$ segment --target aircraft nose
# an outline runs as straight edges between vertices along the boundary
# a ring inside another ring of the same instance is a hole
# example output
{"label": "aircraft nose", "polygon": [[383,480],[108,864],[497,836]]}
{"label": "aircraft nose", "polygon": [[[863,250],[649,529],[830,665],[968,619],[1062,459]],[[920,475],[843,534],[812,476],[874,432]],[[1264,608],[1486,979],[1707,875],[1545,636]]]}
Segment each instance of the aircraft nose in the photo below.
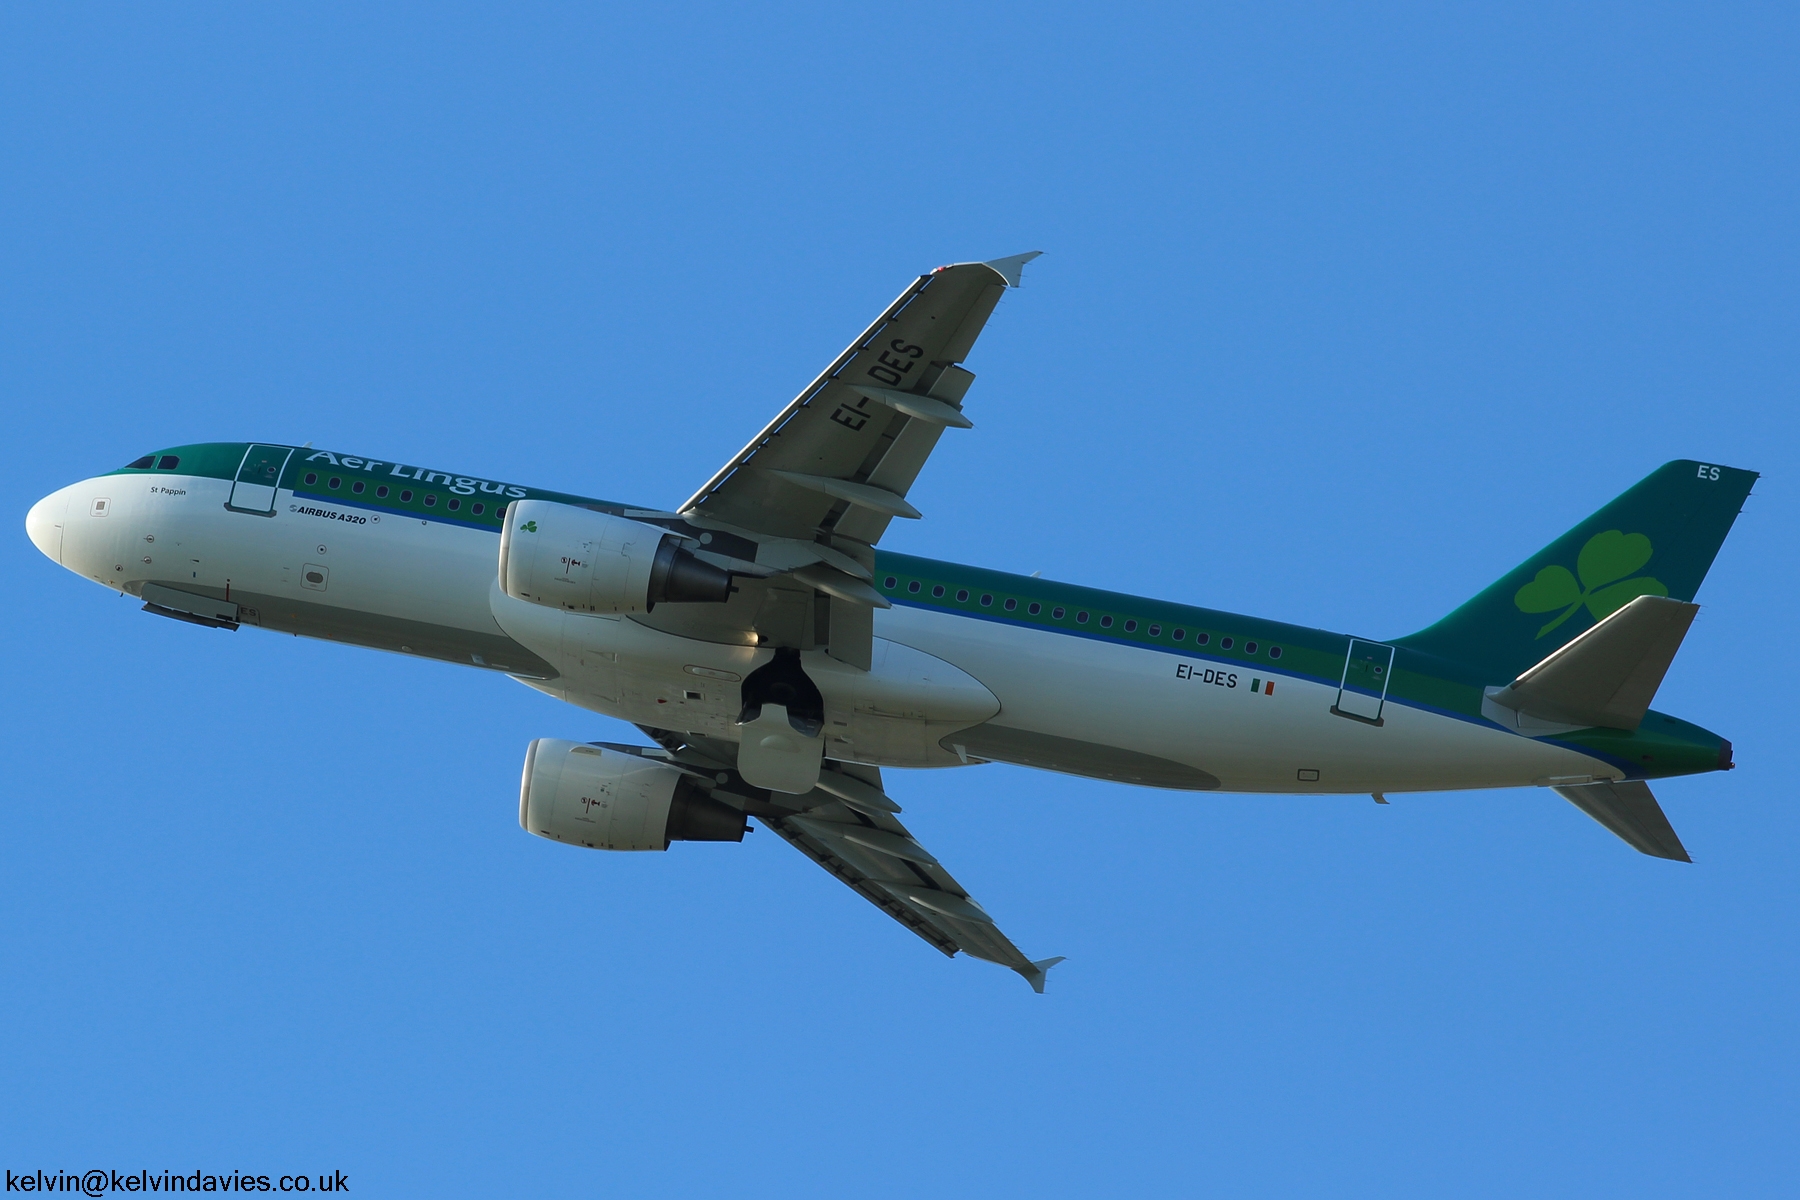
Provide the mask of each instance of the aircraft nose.
{"label": "aircraft nose", "polygon": [[45,497],[32,506],[26,518],[26,529],[31,540],[41,553],[60,565],[62,561],[63,535],[67,502],[67,491],[62,490]]}

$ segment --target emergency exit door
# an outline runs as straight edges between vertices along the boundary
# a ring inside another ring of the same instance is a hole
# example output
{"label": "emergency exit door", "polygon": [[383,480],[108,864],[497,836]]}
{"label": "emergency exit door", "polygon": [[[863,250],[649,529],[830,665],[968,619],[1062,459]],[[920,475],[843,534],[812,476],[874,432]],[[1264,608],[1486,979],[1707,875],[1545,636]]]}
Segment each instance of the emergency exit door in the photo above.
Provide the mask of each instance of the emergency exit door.
{"label": "emergency exit door", "polygon": [[1376,725],[1383,724],[1382,713],[1392,670],[1394,647],[1357,639],[1352,639],[1348,648],[1337,701],[1330,710],[1335,714]]}
{"label": "emergency exit door", "polygon": [[265,516],[273,516],[277,485],[287,462],[293,452],[292,448],[252,444],[247,450],[236,475],[227,508],[233,511]]}

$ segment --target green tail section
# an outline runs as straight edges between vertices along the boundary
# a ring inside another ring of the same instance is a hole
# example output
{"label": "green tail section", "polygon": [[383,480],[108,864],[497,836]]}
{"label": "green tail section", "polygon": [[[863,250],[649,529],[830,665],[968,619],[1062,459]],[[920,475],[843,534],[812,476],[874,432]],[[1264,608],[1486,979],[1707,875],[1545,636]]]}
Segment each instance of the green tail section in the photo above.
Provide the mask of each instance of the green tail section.
{"label": "green tail section", "polygon": [[1436,624],[1398,641],[1398,645],[1478,667],[1496,684],[1504,683],[1639,595],[1667,596],[1691,602],[1758,476],[1755,472],[1683,460],[1666,464]]}

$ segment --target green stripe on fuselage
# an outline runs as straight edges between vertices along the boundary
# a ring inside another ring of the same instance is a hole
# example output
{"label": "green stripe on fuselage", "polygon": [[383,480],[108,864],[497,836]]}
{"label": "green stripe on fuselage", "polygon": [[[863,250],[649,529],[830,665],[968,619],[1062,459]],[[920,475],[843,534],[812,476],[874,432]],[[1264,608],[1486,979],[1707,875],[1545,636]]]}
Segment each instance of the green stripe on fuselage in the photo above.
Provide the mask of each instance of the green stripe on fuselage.
{"label": "green stripe on fuselage", "polygon": [[[1241,670],[1302,679],[1336,689],[1342,678],[1350,636],[1274,621],[878,550],[875,585],[898,604],[1224,664]],[[1698,726],[1653,712],[1637,731],[1589,729],[1544,739],[1602,759],[1634,778],[1652,778],[1717,770],[1729,759],[1729,743]],[[1396,650],[1386,701],[1494,727],[1481,713],[1485,686],[1511,680],[1485,680],[1475,669],[1401,647]]]}
{"label": "green stripe on fuselage", "polygon": [[[897,604],[1208,661],[1267,676],[1297,678],[1336,688],[1342,677],[1350,636],[1276,621],[878,550],[874,585]],[[308,447],[291,455],[279,485],[304,498],[496,532],[500,529],[499,505],[518,498],[544,499],[620,514],[643,511],[624,504]],[[1651,778],[1715,770],[1729,763],[1729,742],[1697,726],[1653,711],[1637,731],[1591,729],[1545,739],[1600,758],[1634,777]],[[1493,727],[1481,714],[1484,687],[1511,681],[1485,677],[1480,668],[1399,645],[1395,652],[1387,701]],[[177,456],[180,465],[168,470],[123,468],[111,474],[173,474],[232,480],[250,443],[206,443],[167,448],[155,457]]]}

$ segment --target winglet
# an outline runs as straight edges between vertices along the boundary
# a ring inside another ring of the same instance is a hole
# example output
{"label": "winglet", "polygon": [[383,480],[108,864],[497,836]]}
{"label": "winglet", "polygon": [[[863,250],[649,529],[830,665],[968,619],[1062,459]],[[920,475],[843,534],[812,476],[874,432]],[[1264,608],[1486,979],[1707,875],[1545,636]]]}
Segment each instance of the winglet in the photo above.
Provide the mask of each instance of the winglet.
{"label": "winglet", "polygon": [[1042,254],[1042,251],[1033,251],[1013,256],[989,261],[984,264],[999,273],[1006,281],[1009,286],[1016,288],[1021,286],[1021,276],[1024,265]]}
{"label": "winglet", "polygon": [[1030,968],[1013,968],[1030,983],[1036,993],[1043,994],[1048,970],[1066,960],[1066,956],[1056,956],[1031,963]]}

